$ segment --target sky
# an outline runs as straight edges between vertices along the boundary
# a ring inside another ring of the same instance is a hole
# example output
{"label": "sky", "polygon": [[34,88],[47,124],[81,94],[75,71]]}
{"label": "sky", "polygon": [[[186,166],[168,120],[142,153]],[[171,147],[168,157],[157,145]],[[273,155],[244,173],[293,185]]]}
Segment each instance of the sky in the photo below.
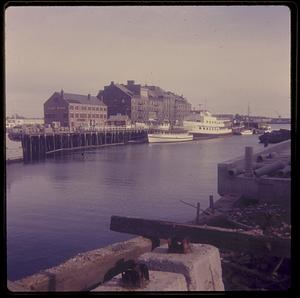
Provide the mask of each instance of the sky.
{"label": "sky", "polygon": [[250,108],[250,115],[277,117],[290,117],[290,9],[285,6],[86,6],[21,6],[15,7],[11,6],[5,10],[5,103],[6,115],[17,113],[26,117],[43,117],[43,104],[54,92],[62,89],[66,92],[95,95],[112,81],[126,84],[127,80],[135,80],[136,83],[154,85],[183,96],[195,107],[205,108],[215,113],[247,114],[248,104]]}

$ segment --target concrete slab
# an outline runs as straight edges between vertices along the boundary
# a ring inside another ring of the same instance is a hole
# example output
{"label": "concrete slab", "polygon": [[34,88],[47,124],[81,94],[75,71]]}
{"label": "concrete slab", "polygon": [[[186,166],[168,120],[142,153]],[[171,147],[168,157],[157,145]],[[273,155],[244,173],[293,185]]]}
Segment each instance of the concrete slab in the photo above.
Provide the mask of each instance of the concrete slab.
{"label": "concrete slab", "polygon": [[166,272],[154,271],[149,271],[149,276],[150,282],[143,288],[135,289],[131,289],[122,287],[121,278],[121,273],[109,281],[99,286],[90,292],[105,292],[109,291],[118,292],[122,291],[123,292],[155,292],[160,291],[158,292],[173,291],[187,291],[187,287],[185,278],[182,274]]}
{"label": "concrete slab", "polygon": [[150,240],[142,237],[137,237],[126,241],[120,242],[98,249],[79,254],[63,263],[55,267],[50,268],[33,275],[24,278],[18,281],[20,285],[33,291],[41,292],[64,291],[87,291],[96,285],[102,282],[109,269],[114,267],[119,261],[135,260],[142,254],[151,250],[152,244]]}
{"label": "concrete slab", "polygon": [[216,247],[204,244],[191,244],[192,252],[186,254],[168,253],[167,245],[156,248],[154,251],[143,254],[138,258],[138,262],[146,264],[150,270],[179,273],[184,275],[186,279],[187,285],[189,291],[224,291],[224,285],[222,279],[222,273],[220,256],[219,251]]}

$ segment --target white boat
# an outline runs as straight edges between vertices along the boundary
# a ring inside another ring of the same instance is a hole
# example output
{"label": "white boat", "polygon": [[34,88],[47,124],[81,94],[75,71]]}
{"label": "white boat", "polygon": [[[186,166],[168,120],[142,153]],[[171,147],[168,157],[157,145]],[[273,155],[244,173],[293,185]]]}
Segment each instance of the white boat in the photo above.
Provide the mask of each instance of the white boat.
{"label": "white boat", "polygon": [[151,143],[162,143],[179,142],[193,141],[193,136],[187,133],[155,133],[153,134],[148,134],[148,142]]}
{"label": "white boat", "polygon": [[253,133],[254,132],[250,129],[247,129],[243,130],[239,133],[242,135],[252,135]]}
{"label": "white boat", "polygon": [[272,130],[270,125],[259,125],[258,128],[255,129],[255,133],[258,134],[263,134],[268,132],[271,133],[272,131]]}
{"label": "white boat", "polygon": [[201,112],[193,113],[184,119],[183,123],[183,127],[188,130],[188,133],[193,135],[194,138],[213,138],[232,134],[232,129],[230,126],[230,120],[220,120],[213,116],[210,112],[206,111],[199,111]]}

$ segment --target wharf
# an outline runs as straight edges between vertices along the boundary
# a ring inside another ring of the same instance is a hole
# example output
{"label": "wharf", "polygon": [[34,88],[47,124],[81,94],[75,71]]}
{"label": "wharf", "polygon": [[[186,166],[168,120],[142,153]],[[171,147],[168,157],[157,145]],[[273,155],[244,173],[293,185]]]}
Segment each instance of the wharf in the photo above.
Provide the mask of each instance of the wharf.
{"label": "wharf", "polygon": [[23,158],[24,162],[28,162],[38,160],[42,160],[54,154],[60,154],[63,152],[73,150],[93,148],[113,145],[126,144],[130,142],[139,142],[143,141],[146,142],[148,130],[139,128],[129,128],[131,129],[123,128],[113,129],[109,129],[93,131],[71,132],[40,133],[22,134],[21,137],[23,153]]}

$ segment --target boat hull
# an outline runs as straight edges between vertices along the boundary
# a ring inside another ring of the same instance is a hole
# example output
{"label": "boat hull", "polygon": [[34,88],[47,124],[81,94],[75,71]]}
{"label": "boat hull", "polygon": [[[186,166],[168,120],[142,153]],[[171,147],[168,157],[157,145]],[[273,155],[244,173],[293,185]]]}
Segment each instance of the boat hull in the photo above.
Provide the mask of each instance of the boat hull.
{"label": "boat hull", "polygon": [[206,139],[222,137],[232,135],[232,132],[223,133],[217,134],[210,133],[194,132],[191,131],[190,134],[192,134],[194,139]]}
{"label": "boat hull", "polygon": [[184,135],[175,135],[165,134],[167,135],[161,134],[148,134],[148,142],[151,143],[166,143],[183,142],[192,141],[194,136],[186,134]]}

